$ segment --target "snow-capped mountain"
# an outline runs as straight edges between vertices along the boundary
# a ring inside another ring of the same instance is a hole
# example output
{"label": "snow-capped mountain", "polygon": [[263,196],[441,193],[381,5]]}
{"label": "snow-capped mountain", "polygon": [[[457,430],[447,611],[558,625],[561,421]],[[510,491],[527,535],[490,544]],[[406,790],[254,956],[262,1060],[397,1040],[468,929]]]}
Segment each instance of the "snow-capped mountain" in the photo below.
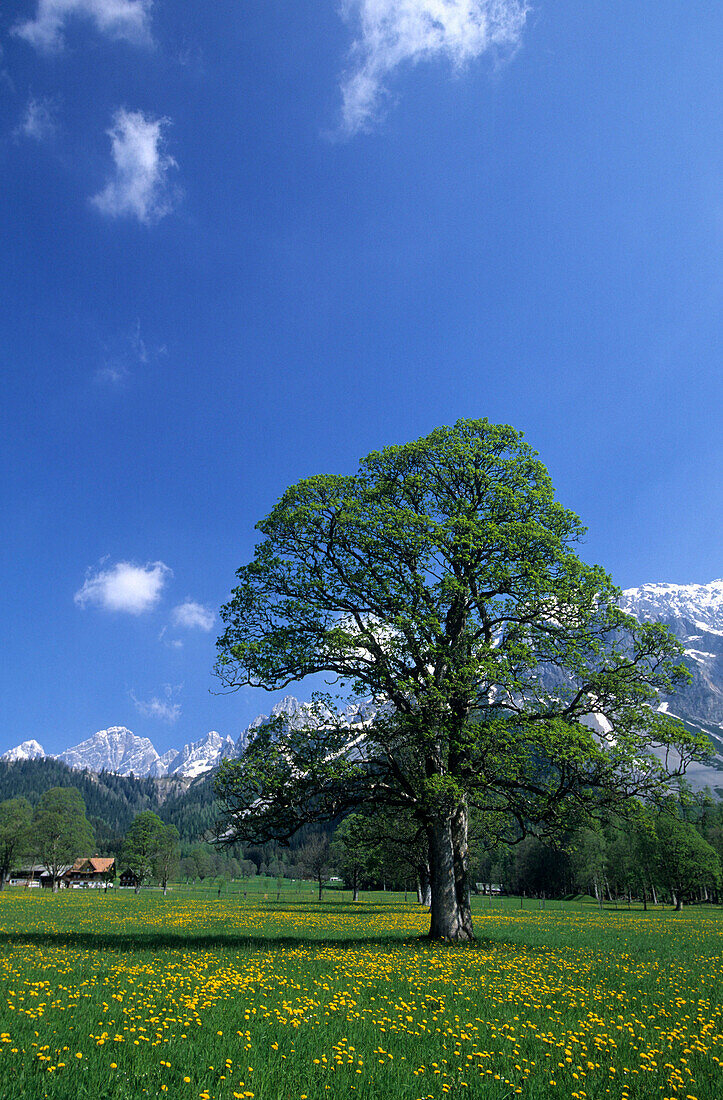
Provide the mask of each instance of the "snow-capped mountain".
{"label": "snow-capped mountain", "polygon": [[665,623],[682,643],[685,650],[684,659],[692,677],[691,684],[679,687],[674,696],[664,696],[663,701],[669,704],[669,709],[687,721],[723,727],[723,579],[700,585],[649,584],[623,592],[623,607],[642,621],[659,621]]}
{"label": "snow-capped mountain", "polygon": [[41,745],[36,740],[32,739],[23,742],[15,748],[9,750],[0,757],[0,760],[13,761],[31,760],[45,757],[45,753]]}
{"label": "snow-capped mountain", "polygon": [[136,776],[157,776],[165,774],[165,769],[160,757],[149,738],[139,737],[125,727],[119,726],[96,732],[93,736],[74,747],[58,754],[55,758],[75,769],[87,768],[93,771],[107,770],[127,777],[131,772]]}
{"label": "snow-capped mountain", "polygon": [[640,620],[672,623],[679,621],[691,624],[698,629],[723,635],[723,578],[704,584],[681,585],[669,583],[650,583],[623,591],[622,606]]}
{"label": "snow-capped mountain", "polygon": [[167,770],[166,774],[174,774],[194,778],[208,771],[218,764],[222,758],[236,755],[236,746],[232,738],[228,736],[222,737],[217,731],[210,731],[204,738],[185,746],[175,757],[166,764]]}
{"label": "snow-capped mountain", "polygon": [[684,661],[691,675],[691,683],[679,687],[674,694],[661,696],[660,708],[680,718],[690,727],[705,732],[712,742],[714,751],[710,765],[696,764],[689,767],[686,778],[696,787],[723,788],[723,580],[719,579],[705,584],[681,585],[669,583],[646,584],[623,592],[622,606],[639,620],[663,622],[684,646]]}
{"label": "snow-capped mountain", "polygon": [[125,727],[111,727],[100,731],[77,745],[58,754],[47,754],[36,740],[27,741],[0,756],[0,760],[10,762],[43,758],[56,759],[76,770],[107,771],[123,776],[156,777],[171,775],[194,778],[212,769],[225,757],[236,755],[238,750],[232,738],[212,731],[197,741],[185,746],[180,751],[172,749],[160,756],[148,738],[138,736]]}

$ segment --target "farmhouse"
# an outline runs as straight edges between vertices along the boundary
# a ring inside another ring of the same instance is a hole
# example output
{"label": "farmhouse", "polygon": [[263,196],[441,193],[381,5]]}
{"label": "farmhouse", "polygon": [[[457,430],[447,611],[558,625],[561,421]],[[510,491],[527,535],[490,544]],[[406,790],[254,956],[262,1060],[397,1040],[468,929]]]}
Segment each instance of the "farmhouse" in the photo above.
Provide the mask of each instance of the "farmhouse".
{"label": "farmhouse", "polygon": [[[98,887],[111,885],[116,875],[116,860],[112,857],[99,857],[81,857],[59,875],[58,883],[61,888]],[[19,868],[12,872],[9,880],[10,884],[50,888],[52,884],[51,876],[43,864]]]}
{"label": "farmhouse", "polygon": [[64,886],[71,887],[103,886],[113,882],[116,872],[115,859],[111,857],[94,857],[84,858],[80,857],[62,876],[61,881]]}
{"label": "farmhouse", "polygon": [[41,880],[43,876],[49,877],[43,865],[37,864],[35,865],[22,867],[12,871],[8,879],[9,885],[20,885],[37,887],[41,885]]}

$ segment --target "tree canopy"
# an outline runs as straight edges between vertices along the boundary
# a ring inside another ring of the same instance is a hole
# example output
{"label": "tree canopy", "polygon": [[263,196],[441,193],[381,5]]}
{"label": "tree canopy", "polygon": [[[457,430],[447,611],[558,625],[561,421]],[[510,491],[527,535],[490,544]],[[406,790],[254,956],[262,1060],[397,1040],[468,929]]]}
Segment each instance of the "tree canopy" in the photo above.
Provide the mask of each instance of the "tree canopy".
{"label": "tree canopy", "polygon": [[32,806],[23,796],[0,802],[0,889],[4,887],[5,880],[16,862],[25,856],[30,847],[30,827],[32,816]]}
{"label": "tree canopy", "polygon": [[471,808],[491,839],[559,828],[582,810],[635,795],[661,796],[671,772],[680,772],[706,745],[655,706],[657,691],[670,691],[686,677],[679,644],[660,624],[641,624],[619,608],[620,593],[602,568],[585,564],[574,551],[585,531],[578,518],[556,500],[548,471],[517,430],[480,420],[463,420],[406,445],[388,447],[363,459],[356,474],[315,476],[287,489],[269,516],[258,524],[262,537],[251,562],[239,570],[230,602],[221,611],[226,630],[219,640],[218,674],[227,689],[256,684],[272,691],[320,671],[335,676],[341,689],[375,701],[373,719],[356,723],[325,699],[306,731],[274,724],[260,731],[242,760],[223,762],[215,784],[222,810],[218,835],[224,839],[287,838],[308,821],[328,819],[362,804],[410,812],[428,843],[432,893],[432,935],[456,939],[473,936],[469,898],[467,836]]}
{"label": "tree canopy", "polygon": [[[121,853],[121,864],[132,873],[135,883],[136,893],[154,874],[159,856],[164,847],[169,851],[177,842],[177,830],[172,826],[166,827],[158,815],[151,811],[143,811],[134,818],[125,837]],[[173,829],[174,836],[169,833],[165,833],[165,829]]]}
{"label": "tree canopy", "polygon": [[73,787],[56,787],[45,791],[38,801],[32,821],[32,845],[51,878],[53,891],[57,889],[59,876],[79,857],[90,854],[94,843],[93,833],[85,814],[85,804],[78,790]]}

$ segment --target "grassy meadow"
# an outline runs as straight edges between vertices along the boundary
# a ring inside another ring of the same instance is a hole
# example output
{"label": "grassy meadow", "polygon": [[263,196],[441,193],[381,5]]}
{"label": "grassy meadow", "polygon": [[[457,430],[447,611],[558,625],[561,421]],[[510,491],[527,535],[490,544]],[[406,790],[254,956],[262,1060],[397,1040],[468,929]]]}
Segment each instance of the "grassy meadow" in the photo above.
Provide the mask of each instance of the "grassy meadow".
{"label": "grassy meadow", "polygon": [[478,942],[470,947],[426,943],[427,913],[399,894],[369,894],[355,906],[346,894],[329,894],[321,905],[305,890],[260,883],[234,893],[177,888],[165,898],[155,891],[66,892],[55,897],[41,890],[6,889],[0,895],[0,1097],[85,1098],[177,1097],[192,1100],[414,1100],[531,1098],[720,1100],[723,1095],[722,914],[711,908],[627,912],[571,903],[540,908],[532,902],[476,900]]}

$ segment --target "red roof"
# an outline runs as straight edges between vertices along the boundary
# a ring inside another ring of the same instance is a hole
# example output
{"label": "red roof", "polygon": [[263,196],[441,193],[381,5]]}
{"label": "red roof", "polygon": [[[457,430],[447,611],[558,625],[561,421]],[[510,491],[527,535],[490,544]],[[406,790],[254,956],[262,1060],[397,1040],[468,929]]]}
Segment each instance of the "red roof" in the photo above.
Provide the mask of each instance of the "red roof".
{"label": "red roof", "polygon": [[67,873],[79,873],[83,872],[102,873],[106,873],[113,869],[115,862],[114,857],[79,857],[74,863]]}

